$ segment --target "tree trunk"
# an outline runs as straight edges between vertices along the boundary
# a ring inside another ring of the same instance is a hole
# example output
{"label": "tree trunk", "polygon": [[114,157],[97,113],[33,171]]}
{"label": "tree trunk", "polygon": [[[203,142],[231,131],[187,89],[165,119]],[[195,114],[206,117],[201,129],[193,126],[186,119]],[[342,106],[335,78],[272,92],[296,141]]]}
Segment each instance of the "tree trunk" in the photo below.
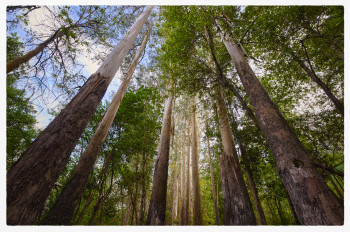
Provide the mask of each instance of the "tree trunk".
{"label": "tree trunk", "polygon": [[316,74],[313,70],[306,65],[304,61],[303,61],[294,54],[294,52],[290,51],[290,54],[292,57],[299,65],[311,79],[313,81],[323,90],[328,97],[333,103],[338,110],[342,115],[344,118],[344,106],[340,101],[331,91],[328,87]]}
{"label": "tree trunk", "polygon": [[191,125],[191,121],[189,121],[187,129],[187,162],[185,167],[186,171],[185,170],[186,176],[186,185],[185,190],[186,188],[185,197],[185,208],[184,225],[191,225],[191,217],[190,212],[192,208],[191,195],[191,191],[192,187],[191,183],[191,179],[190,177],[191,175],[190,170],[191,172],[190,165],[191,161],[190,157],[191,139],[191,135],[190,131]]}
{"label": "tree trunk", "polygon": [[272,217],[273,223],[275,225],[277,221],[276,222],[276,217],[272,208],[270,204],[268,199],[266,199],[266,202],[269,209],[270,213]]}
{"label": "tree trunk", "polygon": [[39,54],[41,52],[52,42],[56,39],[64,35],[60,28],[49,38],[40,44],[33,50],[20,57],[18,57],[13,60],[6,65],[6,73],[8,73],[16,69],[22,64],[26,63],[27,62],[35,56]]}
{"label": "tree trunk", "polygon": [[[255,207],[258,217],[258,221],[260,225],[266,225],[266,218],[263,210],[261,204],[256,186],[254,182],[253,176],[251,170],[250,164],[247,159],[247,152],[241,138],[238,133],[238,125],[235,119],[232,108],[230,108],[231,110],[232,121],[234,134],[238,143],[241,153],[241,157],[244,163],[246,176],[248,183],[253,199]],[[258,129],[260,129],[259,126]]]}
{"label": "tree trunk", "polygon": [[125,216],[123,221],[123,225],[125,226],[128,225],[129,213],[130,215],[131,208],[131,204],[132,206],[131,201],[131,197],[133,196],[129,196],[128,204],[127,204]]}
{"label": "tree trunk", "polygon": [[[186,169],[186,165],[185,146],[185,142],[183,142],[182,147],[182,164],[181,169],[182,167],[181,178],[181,192],[180,211],[180,221],[179,219],[180,225],[186,225],[185,220],[185,204],[186,202],[185,197],[186,197],[185,193],[186,183],[185,185]],[[185,123],[183,140],[185,140],[186,126],[186,120],[185,118]]]}
{"label": "tree trunk", "polygon": [[[209,137],[207,137],[208,155],[209,156],[210,172],[211,177],[212,191],[213,200],[214,208],[215,213],[216,225],[220,225],[219,214],[217,200],[217,196],[215,192],[215,186],[213,170],[211,155],[210,146]],[[208,124],[206,119],[206,126],[208,129]]]}
{"label": "tree trunk", "polygon": [[298,218],[292,203],[288,194],[287,193],[287,198],[292,214],[296,225],[300,225],[300,222]]}
{"label": "tree trunk", "polygon": [[290,197],[299,219],[302,224],[309,225],[339,225],[343,224],[344,218],[344,208],[341,202],[329,188],[319,173],[318,173],[305,149],[284,118],[272,101],[263,87],[260,83],[243,55],[242,49],[240,44],[235,44],[229,36],[226,36],[224,40],[225,45],[234,62],[238,73],[251,103],[258,118],[259,124],[273,154],[278,172],[285,187]]}
{"label": "tree trunk", "polygon": [[238,159],[234,143],[231,129],[229,124],[229,120],[223,96],[218,88],[217,95],[217,100],[220,132],[222,141],[224,153],[220,159],[221,176],[224,207],[224,219],[225,225],[256,225],[256,221],[253,209],[249,197],[247,189],[244,182],[243,175]]}
{"label": "tree trunk", "polygon": [[139,225],[143,225],[144,223],[144,215],[145,207],[146,189],[146,184],[145,175],[146,175],[145,171],[146,161],[145,152],[143,152],[142,161],[142,182],[141,197],[140,210],[140,214]]}
{"label": "tree trunk", "polygon": [[8,225],[15,225],[20,224],[25,225],[32,224],[37,216],[43,208],[46,200],[53,186],[66,164],[71,153],[102,98],[107,88],[142,27],[154,7],[150,6],[142,13],[134,24],[112,52],[106,59],[96,73],[91,76],[78,93],[59,115],[55,118],[27,149],[7,173],[7,221]]}
{"label": "tree trunk", "polygon": [[172,213],[172,225],[174,225],[174,221],[175,221],[177,216],[178,200],[178,171],[175,165],[174,176],[174,184],[172,193],[173,195]]}
{"label": "tree trunk", "polygon": [[92,202],[93,199],[92,188],[89,192],[89,193],[86,200],[83,208],[79,216],[78,220],[76,224],[79,224],[77,225],[81,224],[81,222],[85,213],[87,209],[90,205]]}
{"label": "tree trunk", "polygon": [[121,84],[108,109],[104,115],[97,129],[91,139],[85,151],[81,156],[72,176],[60,194],[52,209],[50,211],[47,217],[43,223],[46,224],[61,224],[65,225],[70,224],[70,221],[78,200],[82,194],[86,183],[89,176],[92,171],[97,158],[100,151],[107,136],[109,129],[112,124],[126,90],[130,82],[133,73],[145,47],[150,34],[150,29],[146,35],[132,63],[129,68],[122,84]]}
{"label": "tree trunk", "polygon": [[200,188],[199,178],[198,157],[198,148],[197,135],[196,114],[196,106],[195,108],[196,100],[194,96],[193,95],[192,104],[192,156],[192,179],[193,189],[194,209],[194,213],[193,224],[196,225],[201,225],[203,224],[202,211],[201,201]]}
{"label": "tree trunk", "polygon": [[169,156],[171,128],[172,106],[174,96],[172,92],[171,92],[169,97],[166,99],[161,134],[158,151],[158,157],[156,161],[153,179],[153,184],[151,197],[148,214],[147,221],[146,225],[164,225],[165,221],[166,200],[167,188],[168,171],[169,161]]}

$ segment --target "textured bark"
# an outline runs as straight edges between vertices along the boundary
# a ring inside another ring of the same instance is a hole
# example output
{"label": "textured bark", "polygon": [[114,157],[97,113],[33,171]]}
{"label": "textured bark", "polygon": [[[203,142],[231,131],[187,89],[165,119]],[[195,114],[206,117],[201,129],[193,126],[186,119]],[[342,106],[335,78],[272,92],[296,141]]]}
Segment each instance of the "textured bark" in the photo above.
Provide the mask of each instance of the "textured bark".
{"label": "textured bark", "polygon": [[7,173],[7,223],[10,225],[23,224],[32,224],[37,216],[43,208],[46,199],[66,164],[71,153],[105,93],[107,88],[137,36],[153,7],[151,6],[145,10],[112,52],[106,59],[98,70],[88,80],[72,100],[25,151],[19,159]]}
{"label": "textured bark", "polygon": [[95,132],[90,141],[85,151],[81,156],[72,176],[69,181],[63,189],[45,221],[44,224],[61,224],[65,225],[69,224],[78,200],[82,194],[86,183],[90,174],[92,171],[97,158],[107,136],[109,129],[112,124],[126,90],[130,82],[133,73],[149,38],[150,30],[149,30],[144,39],[133,61],[128,70],[124,80],[118,90]]}
{"label": "textured bark", "polygon": [[161,134],[158,151],[158,157],[156,161],[153,179],[152,191],[148,214],[147,221],[146,225],[165,225],[166,198],[168,173],[169,159],[170,139],[172,110],[173,94],[171,93],[169,97],[166,99]]}
{"label": "textured bark", "polygon": [[[212,191],[213,200],[214,208],[215,213],[216,225],[220,225],[219,213],[218,208],[217,196],[215,190],[215,186],[213,170],[211,155],[210,145],[209,138],[210,137],[207,137],[208,155],[209,156],[210,172],[211,177]],[[208,129],[208,124],[206,119],[206,126]]]}
{"label": "textured bark", "polygon": [[202,211],[201,201],[200,188],[199,178],[198,157],[198,148],[197,135],[196,114],[196,108],[195,106],[196,102],[195,97],[193,97],[192,101],[192,155],[192,179],[193,189],[194,211],[193,224],[196,225],[201,225],[203,224]]}
{"label": "textured bark", "polygon": [[240,78],[255,112],[257,116],[260,127],[268,143],[274,157],[278,173],[290,197],[299,219],[302,224],[309,225],[339,225],[343,224],[344,218],[344,207],[341,202],[329,188],[320,174],[318,173],[305,149],[267,93],[257,78],[243,55],[242,49],[240,44],[234,44],[231,38],[226,35],[224,43],[233,60]]}
{"label": "textured bark", "polygon": [[217,94],[217,99],[219,122],[220,131],[224,153],[220,158],[220,163],[222,187],[223,196],[224,220],[225,225],[256,225],[256,221],[253,209],[249,197],[247,189],[244,182],[243,175],[238,159],[233,140],[233,137],[229,122],[227,111],[222,93],[218,89]]}

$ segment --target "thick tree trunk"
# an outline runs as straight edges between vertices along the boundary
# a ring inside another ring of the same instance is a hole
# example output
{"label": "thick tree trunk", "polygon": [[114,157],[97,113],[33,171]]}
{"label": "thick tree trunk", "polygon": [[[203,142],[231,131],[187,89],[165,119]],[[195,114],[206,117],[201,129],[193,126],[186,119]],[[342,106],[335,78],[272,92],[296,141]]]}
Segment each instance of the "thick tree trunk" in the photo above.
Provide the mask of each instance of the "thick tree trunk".
{"label": "thick tree trunk", "polygon": [[200,188],[199,178],[198,157],[198,148],[197,135],[196,114],[196,106],[195,108],[196,101],[194,96],[193,95],[192,104],[192,156],[192,181],[193,187],[194,213],[193,224],[196,225],[201,225],[203,224],[202,211],[201,201]]}
{"label": "thick tree trunk", "polygon": [[[213,200],[214,208],[215,213],[216,225],[220,225],[219,212],[218,210],[217,197],[215,190],[215,186],[213,170],[211,155],[210,145],[209,138],[210,137],[207,137],[208,155],[209,156],[210,172],[211,177],[212,191]],[[208,129],[208,124],[206,119],[206,126]]]}
{"label": "thick tree trunk", "polygon": [[217,96],[217,100],[220,132],[222,141],[224,153],[220,159],[221,176],[224,208],[224,221],[225,225],[256,225],[256,221],[253,209],[249,197],[247,189],[244,182],[243,175],[238,159],[229,122],[227,111],[222,93],[218,89]]}
{"label": "thick tree trunk", "polygon": [[224,40],[225,45],[235,64],[238,73],[251,103],[258,118],[259,124],[273,154],[278,172],[285,187],[290,197],[299,219],[302,224],[309,225],[339,225],[343,224],[344,218],[344,207],[341,202],[329,188],[320,174],[318,173],[305,149],[267,93],[255,75],[245,58],[240,44],[235,44],[230,37],[226,36]]}
{"label": "thick tree trunk", "polygon": [[78,93],[65,108],[47,127],[27,149],[7,173],[7,221],[8,225],[14,225],[21,224],[25,225],[32,224],[37,216],[41,211],[48,196],[53,186],[66,164],[71,153],[102,98],[108,86],[140,31],[144,23],[154,7],[150,6],[141,14],[135,23],[109,56],[106,59],[96,73],[91,76]]}
{"label": "thick tree trunk", "polygon": [[148,214],[147,221],[146,225],[165,225],[166,198],[169,160],[170,139],[171,131],[172,103],[173,103],[173,93],[170,93],[170,96],[166,99],[163,120],[161,135],[158,151],[158,157],[156,161],[153,179],[152,191]]}
{"label": "thick tree trunk", "polygon": [[82,194],[88,178],[93,169],[96,160],[106,138],[110,127],[112,124],[126,90],[130,82],[133,73],[149,38],[150,30],[149,30],[144,39],[132,63],[129,68],[123,83],[121,84],[108,109],[104,115],[97,129],[91,139],[85,151],[81,156],[72,176],[60,194],[52,209],[50,211],[44,223],[45,224],[61,224],[65,225],[70,224],[70,221],[78,200]]}

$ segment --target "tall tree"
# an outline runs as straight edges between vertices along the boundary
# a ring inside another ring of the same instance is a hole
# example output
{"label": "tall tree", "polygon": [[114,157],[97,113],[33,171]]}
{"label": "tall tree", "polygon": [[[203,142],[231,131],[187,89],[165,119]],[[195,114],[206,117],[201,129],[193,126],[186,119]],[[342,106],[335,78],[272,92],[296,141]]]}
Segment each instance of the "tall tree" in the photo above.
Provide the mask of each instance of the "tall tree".
{"label": "tall tree", "polygon": [[[156,161],[154,170],[152,192],[149,207],[147,220],[146,225],[165,225],[166,198],[168,173],[169,159],[170,140],[171,132],[171,122],[172,114],[173,100],[174,96],[172,90],[170,96],[166,99],[165,103],[165,107],[160,141],[158,151],[158,157]],[[169,85],[171,90],[172,85],[171,79]]]}
{"label": "tall tree", "polygon": [[129,84],[137,64],[145,48],[151,32],[151,27],[150,27],[137,53],[126,74],[124,79],[106,112],[105,113],[97,129],[91,139],[85,151],[82,155],[72,177],[61,192],[53,207],[44,221],[43,224],[64,224],[62,225],[70,224],[74,210],[83,192],[86,183],[107,136],[109,129],[112,124],[121,102]]}
{"label": "tall tree", "polygon": [[220,159],[221,179],[223,191],[224,211],[224,221],[226,225],[255,225],[256,221],[253,209],[249,197],[247,189],[244,182],[243,175],[239,162],[234,143],[231,129],[229,124],[229,120],[227,110],[222,93],[218,90],[216,95],[219,120],[219,126],[222,142],[224,152]]}
{"label": "tall tree", "polygon": [[[328,224],[333,224],[338,225],[343,224],[344,216],[344,208],[341,202],[329,188],[322,177],[316,169],[305,149],[267,93],[262,86],[244,56],[244,52],[240,43],[235,43],[228,35],[224,35],[224,43],[234,63],[242,83],[257,116],[259,124],[273,154],[278,172],[287,191],[290,197],[299,219],[302,224],[311,224],[315,225]],[[318,203],[323,201],[323,204]]]}
{"label": "tall tree", "polygon": [[91,76],[78,93],[59,115],[55,118],[27,149],[7,173],[7,222],[9,225],[22,224],[32,224],[37,216],[43,208],[46,199],[50,191],[65,165],[79,138],[103,96],[107,88],[137,36],[146,20],[154,7],[150,5],[139,17],[134,24],[97,71]]}
{"label": "tall tree", "polygon": [[[210,172],[212,188],[212,192],[213,200],[215,215],[216,225],[220,225],[219,212],[218,207],[217,196],[215,192],[215,185],[213,169],[212,161],[211,156],[211,152],[210,145],[209,136],[207,136],[207,140],[208,154],[209,158]],[[207,119],[206,120],[206,127],[207,131],[209,129]]]}
{"label": "tall tree", "polygon": [[192,167],[192,173],[193,195],[193,203],[194,201],[193,208],[194,213],[193,224],[196,225],[203,225],[202,210],[201,200],[200,189],[199,177],[198,160],[198,149],[197,134],[196,113],[196,103],[195,96],[193,96],[192,101],[192,110],[191,114],[192,118],[192,158],[192,163],[191,161]]}

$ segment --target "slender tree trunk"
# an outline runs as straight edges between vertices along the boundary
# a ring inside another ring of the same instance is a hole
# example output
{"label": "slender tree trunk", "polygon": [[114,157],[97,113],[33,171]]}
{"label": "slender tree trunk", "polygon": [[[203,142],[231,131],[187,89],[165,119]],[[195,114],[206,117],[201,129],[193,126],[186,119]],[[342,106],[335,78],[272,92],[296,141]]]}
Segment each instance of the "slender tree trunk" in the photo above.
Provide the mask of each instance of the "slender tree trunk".
{"label": "slender tree trunk", "polygon": [[60,194],[52,209],[50,211],[47,218],[44,222],[44,224],[69,224],[77,201],[83,192],[88,177],[92,171],[97,158],[100,151],[107,136],[109,128],[112,124],[126,90],[130,82],[133,73],[149,38],[150,30],[149,30],[144,39],[132,63],[129,68],[124,80],[113,99],[108,109],[102,119],[97,129],[91,139],[85,151],[80,158],[79,162],[72,176]]}
{"label": "slender tree trunk", "polygon": [[270,213],[272,217],[273,223],[275,225],[277,221],[276,222],[276,217],[272,208],[270,204],[268,199],[267,198],[266,202],[269,209]]}
{"label": "slender tree trunk", "polygon": [[132,206],[131,201],[131,196],[129,196],[128,204],[127,204],[125,216],[123,222],[124,227],[126,225],[128,225],[129,213],[130,215],[131,208],[131,204]]}
{"label": "slender tree trunk", "polygon": [[174,181],[174,185],[172,193],[173,195],[172,213],[172,223],[174,226],[174,221],[175,221],[177,216],[178,200],[178,171],[176,166],[173,168],[175,168]]}
{"label": "slender tree trunk", "polygon": [[274,199],[275,201],[276,206],[280,219],[282,224],[285,225],[287,224],[284,217],[282,209],[280,203],[280,201],[276,198]]}
{"label": "slender tree trunk", "polygon": [[[185,185],[186,169],[186,165],[185,146],[185,142],[183,142],[182,147],[182,164],[181,169],[182,167],[181,178],[181,192],[180,211],[180,225],[186,225],[185,220],[185,204],[186,202],[185,197],[186,197],[185,193],[186,183]],[[186,126],[186,120],[185,118],[185,123],[183,140],[185,140]]]}
{"label": "slender tree trunk", "polygon": [[336,184],[333,179],[329,173],[329,172],[326,171],[326,174],[328,178],[331,182],[339,197],[339,198],[343,200],[343,195]]}
{"label": "slender tree trunk", "polygon": [[158,157],[156,161],[153,179],[153,184],[151,197],[147,221],[146,225],[164,225],[165,221],[166,199],[168,174],[169,158],[170,140],[172,109],[173,98],[174,98],[172,91],[167,99],[166,98],[161,135],[158,151]]}
{"label": "slender tree trunk", "polygon": [[304,61],[303,61],[294,54],[294,52],[290,51],[290,53],[292,57],[299,65],[311,79],[313,81],[323,90],[328,97],[333,103],[338,110],[342,115],[344,118],[344,106],[340,101],[331,91],[328,87],[317,75],[314,71],[314,70],[310,68],[306,65]]}
{"label": "slender tree trunk", "polygon": [[[266,225],[266,218],[263,210],[261,204],[256,186],[254,182],[253,176],[251,170],[250,164],[247,159],[247,152],[244,145],[243,144],[242,139],[239,135],[238,130],[238,125],[235,119],[232,108],[230,108],[231,110],[232,121],[234,134],[238,143],[241,152],[241,156],[245,167],[245,170],[246,176],[250,190],[250,191],[252,195],[255,207],[258,217],[258,221],[260,225]],[[259,126],[258,129],[260,129]]]}
{"label": "slender tree trunk", "polygon": [[41,52],[51,43],[56,39],[64,35],[64,33],[60,30],[62,29],[58,29],[52,36],[40,44],[33,50],[29,52],[22,56],[16,58],[10,62],[6,64],[6,73],[8,73],[16,69],[22,64],[26,63],[27,62],[35,56],[39,54]]}
{"label": "slender tree trunk", "polygon": [[32,224],[37,216],[42,210],[46,200],[53,186],[66,164],[71,153],[102,98],[107,88],[142,27],[154,7],[150,6],[141,14],[135,23],[109,56],[106,59],[98,70],[88,80],[69,104],[65,108],[46,128],[26,150],[15,164],[11,168],[7,173],[7,221],[8,225],[14,225],[21,224],[25,225]]}
{"label": "slender tree trunk", "polygon": [[[217,200],[217,196],[215,192],[215,186],[213,170],[211,155],[210,145],[209,138],[208,136],[207,138],[207,142],[208,152],[210,168],[211,181],[212,187],[212,192],[214,208],[215,213],[216,225],[220,225],[219,214]],[[208,129],[208,124],[206,119],[206,126]]]}
{"label": "slender tree trunk", "polygon": [[141,196],[140,211],[140,215],[139,224],[142,225],[144,224],[144,215],[145,207],[146,189],[146,182],[145,178],[144,178],[146,174],[145,171],[146,161],[145,152],[143,152],[142,161],[142,183]]}
{"label": "slender tree trunk", "polygon": [[202,211],[201,201],[200,188],[199,178],[198,157],[198,148],[197,135],[196,114],[196,106],[195,108],[196,100],[194,96],[193,95],[192,104],[192,158],[192,180],[193,188],[194,210],[194,219],[193,224],[196,225],[201,225],[203,224]]}
{"label": "slender tree trunk", "polygon": [[185,167],[186,171],[185,170],[186,176],[186,185],[185,190],[186,188],[185,195],[185,208],[184,225],[191,225],[191,220],[190,211],[192,207],[191,196],[191,180],[190,175],[191,177],[190,170],[191,172],[190,167],[191,158],[190,160],[191,136],[190,130],[191,126],[191,121],[189,121],[187,129],[187,162]]}
{"label": "slender tree trunk", "polygon": [[86,200],[83,208],[79,216],[78,220],[76,224],[79,224],[77,225],[81,224],[81,222],[85,213],[87,209],[90,205],[91,204],[93,199],[93,195],[92,192],[93,194],[92,188],[89,192],[89,193]]}
{"label": "slender tree trunk", "polygon": [[234,143],[231,129],[229,124],[229,120],[223,96],[218,88],[217,98],[219,121],[219,125],[221,136],[224,152],[220,159],[221,176],[223,196],[224,206],[224,219],[225,225],[256,225],[256,220],[252,206],[249,197],[247,189],[244,182],[243,175],[238,159]]}
{"label": "slender tree trunk", "polygon": [[285,187],[290,197],[299,219],[302,224],[311,225],[330,225],[332,224],[339,225],[343,224],[344,218],[344,207],[341,202],[329,188],[323,178],[317,171],[312,162],[311,158],[278,109],[274,104],[265,90],[255,75],[245,58],[240,44],[235,44],[230,37],[226,36],[224,40],[225,45],[235,64],[238,73],[251,103],[258,118],[259,124],[273,154],[278,172]]}

